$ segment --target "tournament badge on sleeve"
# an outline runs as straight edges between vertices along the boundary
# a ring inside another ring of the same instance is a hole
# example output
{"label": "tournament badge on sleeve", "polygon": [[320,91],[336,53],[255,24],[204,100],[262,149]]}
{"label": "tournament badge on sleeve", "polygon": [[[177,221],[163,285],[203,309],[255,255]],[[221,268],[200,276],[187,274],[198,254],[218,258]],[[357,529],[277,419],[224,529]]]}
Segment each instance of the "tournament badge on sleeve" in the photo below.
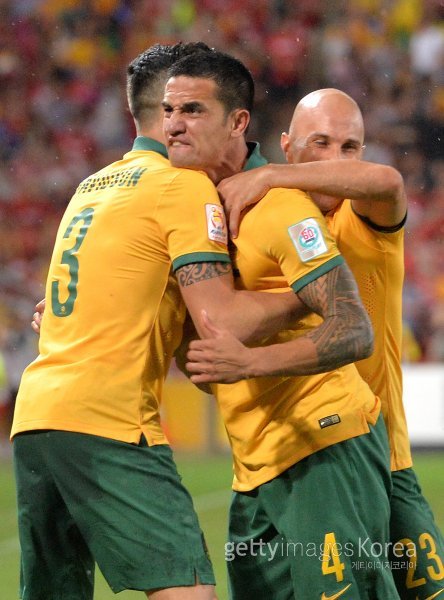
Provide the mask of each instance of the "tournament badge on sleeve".
{"label": "tournament badge on sleeve", "polygon": [[208,232],[208,238],[213,241],[228,244],[228,232],[225,217],[222,206],[215,204],[205,204]]}
{"label": "tournament badge on sleeve", "polygon": [[309,218],[289,227],[288,232],[302,262],[306,262],[313,258],[314,258],[327,252],[327,247],[320,227],[316,220],[312,218]]}

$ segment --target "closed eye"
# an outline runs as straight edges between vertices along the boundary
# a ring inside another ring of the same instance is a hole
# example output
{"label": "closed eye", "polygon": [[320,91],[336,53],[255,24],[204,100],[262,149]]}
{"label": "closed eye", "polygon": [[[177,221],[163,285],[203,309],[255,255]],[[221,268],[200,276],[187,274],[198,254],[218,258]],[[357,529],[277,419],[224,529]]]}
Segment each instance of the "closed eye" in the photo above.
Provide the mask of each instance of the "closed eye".
{"label": "closed eye", "polygon": [[164,111],[164,115],[169,115],[173,112],[173,108],[168,104],[166,103],[162,103],[162,104]]}
{"label": "closed eye", "polygon": [[342,146],[342,151],[348,153],[353,153],[358,151],[361,147],[360,145],[354,143],[350,143]]}

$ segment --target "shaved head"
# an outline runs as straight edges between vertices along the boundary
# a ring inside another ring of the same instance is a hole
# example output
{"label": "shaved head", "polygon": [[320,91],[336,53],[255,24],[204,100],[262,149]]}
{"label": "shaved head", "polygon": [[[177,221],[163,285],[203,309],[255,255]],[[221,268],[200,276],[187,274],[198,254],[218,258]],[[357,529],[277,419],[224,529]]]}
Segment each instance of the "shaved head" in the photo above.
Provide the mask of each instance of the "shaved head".
{"label": "shaved head", "polygon": [[332,88],[328,88],[315,91],[305,96],[296,106],[290,126],[289,134],[292,144],[296,141],[302,143],[316,133],[324,134],[334,137],[340,136],[344,139],[355,140],[361,147],[364,139],[364,126],[361,112],[356,102],[344,92]]}
{"label": "shaved head", "polygon": [[360,114],[360,110],[357,104],[349,95],[342,91],[334,88],[326,88],[324,89],[317,90],[308,94],[300,100],[295,109],[295,114],[304,109],[315,109],[323,104],[338,102],[339,103],[348,104],[356,109]]}

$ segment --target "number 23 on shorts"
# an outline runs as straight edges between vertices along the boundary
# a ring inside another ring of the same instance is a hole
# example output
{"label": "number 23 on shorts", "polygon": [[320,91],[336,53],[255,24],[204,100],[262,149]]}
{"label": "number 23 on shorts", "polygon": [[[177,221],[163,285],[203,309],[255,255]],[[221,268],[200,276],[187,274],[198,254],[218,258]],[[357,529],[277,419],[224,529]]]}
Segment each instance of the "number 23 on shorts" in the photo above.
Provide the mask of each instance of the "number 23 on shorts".
{"label": "number 23 on shorts", "polygon": [[444,566],[442,561],[437,552],[436,544],[434,539],[429,533],[425,532],[419,535],[418,544],[408,538],[404,538],[398,541],[394,546],[394,553],[396,557],[400,545],[404,550],[402,557],[408,561],[408,568],[405,585],[407,589],[411,589],[425,585],[428,582],[424,576],[414,578],[418,563],[418,547],[421,554],[425,552],[427,559],[426,573],[430,580],[435,581],[439,581],[444,580]]}

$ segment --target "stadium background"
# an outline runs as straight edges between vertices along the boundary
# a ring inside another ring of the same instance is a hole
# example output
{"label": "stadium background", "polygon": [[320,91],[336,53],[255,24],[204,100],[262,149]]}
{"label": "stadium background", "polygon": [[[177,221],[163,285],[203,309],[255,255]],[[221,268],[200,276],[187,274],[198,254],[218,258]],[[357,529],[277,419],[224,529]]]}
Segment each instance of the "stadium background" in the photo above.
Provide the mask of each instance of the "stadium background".
{"label": "stadium background", "polygon": [[[287,128],[296,101],[306,93],[320,87],[338,87],[353,96],[363,110],[366,127],[366,159],[393,165],[403,173],[409,198],[409,215],[406,231],[406,276],[404,292],[404,368],[433,368],[439,384],[435,388],[438,420],[430,418],[444,447],[444,366],[444,0],[0,0],[0,458],[0,580],[0,589],[12,590],[18,561],[9,447],[7,436],[12,407],[21,372],[36,353],[36,337],[28,326],[35,302],[42,297],[47,265],[59,219],[79,180],[126,152],[135,133],[124,93],[126,64],[150,44],[202,40],[245,61],[257,82],[256,105],[249,137],[259,141],[266,157],[275,163],[284,161],[279,149],[279,134]],[[180,454],[192,490],[210,500],[208,527],[216,533],[209,545],[223,545],[230,467],[223,430],[212,400],[199,394],[173,370],[168,382],[164,422],[174,445],[180,452],[202,452],[190,459]],[[416,455],[422,479],[443,527],[444,455]],[[427,414],[426,398],[418,397],[422,412]],[[14,589],[6,594],[6,600],[17,597]]]}

